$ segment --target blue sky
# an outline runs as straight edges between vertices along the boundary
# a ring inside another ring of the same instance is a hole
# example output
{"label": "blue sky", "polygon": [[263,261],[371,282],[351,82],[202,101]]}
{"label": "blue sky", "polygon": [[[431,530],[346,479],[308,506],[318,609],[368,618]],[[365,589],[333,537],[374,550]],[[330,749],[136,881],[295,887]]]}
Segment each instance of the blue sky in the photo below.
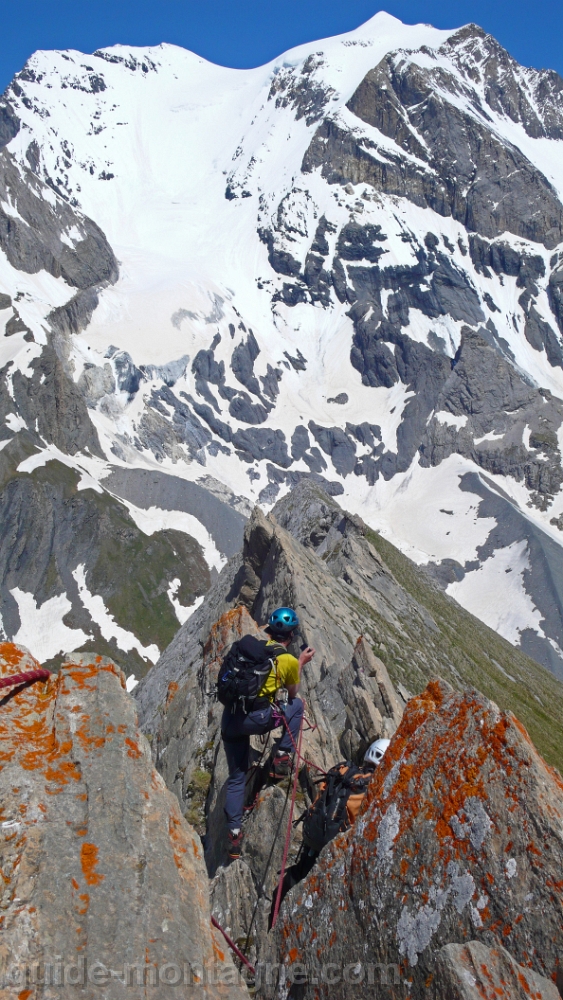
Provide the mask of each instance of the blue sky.
{"label": "blue sky", "polygon": [[35,49],[72,48],[87,52],[116,43],[147,45],[163,41],[182,45],[215,62],[236,67],[249,67],[264,63],[294,45],[353,29],[382,8],[407,23],[427,22],[441,28],[453,28],[473,20],[491,33],[522,63],[540,68],[553,68],[563,75],[563,0],[545,0],[537,4],[515,0],[424,0],[390,0],[381,4],[376,0],[258,0],[79,0],[2,0],[0,23],[0,93]]}

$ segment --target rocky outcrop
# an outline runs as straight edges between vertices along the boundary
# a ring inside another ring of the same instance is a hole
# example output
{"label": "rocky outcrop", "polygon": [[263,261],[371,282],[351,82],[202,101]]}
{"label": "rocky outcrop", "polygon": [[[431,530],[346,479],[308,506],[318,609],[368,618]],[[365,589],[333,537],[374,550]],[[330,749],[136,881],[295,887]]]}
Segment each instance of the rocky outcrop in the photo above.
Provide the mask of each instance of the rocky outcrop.
{"label": "rocky outcrop", "polygon": [[[473,996],[461,991],[478,983],[463,982],[463,968],[489,948],[488,961],[479,965],[479,977],[490,975],[495,985],[517,979],[522,989],[538,975],[554,980],[562,958],[560,952],[563,785],[560,774],[545,764],[517,719],[474,691],[455,692],[444,682],[432,682],[422,694],[409,702],[403,720],[368,791],[365,806],[351,833],[341,835],[325,849],[313,874],[284,902],[278,940],[287,974],[282,971],[280,997],[348,997],[350,981],[357,984],[357,996],[371,996],[366,970],[394,970],[396,997],[418,992],[435,982],[436,996]],[[289,970],[296,962],[307,969],[300,986],[288,986]],[[341,971],[339,985],[326,986],[326,963]],[[521,974],[514,964],[527,967]]]}
{"label": "rocky outcrop", "polygon": [[438,950],[434,986],[435,994],[458,1000],[528,1000],[531,996],[538,1000],[560,1000],[561,995],[555,983],[529,968],[517,964],[503,946],[492,948],[474,940],[464,945],[449,944]]}
{"label": "rocky outcrop", "polygon": [[[539,506],[545,508],[561,488],[563,473],[557,442],[557,432],[563,420],[563,403],[549,393],[530,384],[501,353],[486,328],[476,332],[464,327],[452,371],[442,385],[433,404],[434,413],[429,416],[419,447],[421,465],[438,464],[454,451],[469,458],[486,471],[510,476],[526,485]],[[448,425],[449,414],[461,419],[463,426]],[[524,442],[525,428],[530,426],[529,447]]]}
{"label": "rocky outcrop", "polygon": [[[419,205],[431,207],[442,216],[451,215],[470,230],[492,238],[507,231],[552,248],[562,239],[563,209],[554,189],[547,179],[516,147],[498,139],[488,125],[462,108],[462,102],[456,103],[455,97],[474,99],[473,90],[445,68],[429,69],[407,59],[401,54],[386,56],[364,79],[347,105],[356,116],[393,140],[397,148],[411,155],[385,170],[383,157],[379,163],[374,159],[370,177],[369,152],[356,159],[364,175],[355,177],[352,164],[340,152],[338,139],[334,149],[343,181],[368,181],[380,190],[406,197]],[[325,155],[322,171],[331,169]]]}
{"label": "rocky outcrop", "polygon": [[64,366],[55,349],[48,344],[24,375],[18,370],[11,375],[12,393],[17,411],[27,426],[39,435],[38,443],[42,440],[52,444],[64,453],[74,455],[81,451],[103,458],[97,432],[90,419],[83,396],[64,370]]}
{"label": "rocky outcrop", "polygon": [[376,656],[364,638],[360,637],[356,644],[351,662],[343,671],[337,683],[338,689],[346,708],[346,721],[345,728],[340,738],[340,745],[346,759],[361,759],[370,744],[381,737],[388,738],[392,736],[401,720],[403,713],[404,702],[397,696],[384,663]]}
{"label": "rocky outcrop", "polygon": [[[53,196],[43,197],[46,192],[45,184],[30,170],[17,165],[10,153],[5,149],[0,152],[0,198],[9,209],[0,208],[0,245],[14,269],[34,274],[43,269],[55,277],[61,277],[72,287],[83,290],[101,283],[114,283],[118,275],[118,264],[104,234],[96,224],[68,204],[66,198]],[[69,240],[68,233],[78,233],[74,240]]]}
{"label": "rocky outcrop", "polygon": [[[209,998],[246,996],[221,939],[211,927],[206,873],[200,839],[182,817],[176,801],[152,766],[149,747],[137,728],[134,704],[125,691],[123,675],[108,659],[86,657],[66,664],[46,682],[12,690],[2,701],[0,795],[2,820],[1,967],[1,996],[46,998],[62,987],[65,997],[95,998],[101,986],[108,1000],[124,1000],[134,989],[140,997],[153,987],[161,998],[171,998],[194,984]],[[8,643],[0,646],[0,668],[3,676],[38,666],[24,651]]]}
{"label": "rocky outcrop", "polygon": [[482,88],[485,101],[489,108],[515,122],[521,123],[528,135],[534,137],[563,138],[563,116],[561,98],[563,91],[563,79],[556,72],[548,70],[523,69],[495,39],[476,24],[469,24],[452,34],[442,48],[441,53],[450,57],[463,79]]}

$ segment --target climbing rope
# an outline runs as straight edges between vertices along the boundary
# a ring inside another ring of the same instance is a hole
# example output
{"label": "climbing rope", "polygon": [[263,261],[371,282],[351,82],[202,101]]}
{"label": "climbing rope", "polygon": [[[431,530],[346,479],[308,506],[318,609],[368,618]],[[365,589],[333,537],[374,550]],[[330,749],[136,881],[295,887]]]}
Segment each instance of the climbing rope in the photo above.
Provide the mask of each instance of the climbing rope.
{"label": "climbing rope", "polygon": [[254,977],[256,974],[256,970],[229,936],[226,932],[220,925],[213,915],[211,917],[211,921],[214,927],[220,931],[228,945],[234,953],[244,964],[248,968]]}
{"label": "climbing rope", "polygon": [[33,682],[39,680],[44,680],[48,679],[50,675],[50,671],[42,668],[40,669],[32,670],[2,678],[0,678],[0,688],[1,688]]}
{"label": "climbing rope", "polygon": [[[282,896],[283,883],[285,875],[287,861],[293,826],[293,816],[295,804],[299,771],[298,761],[300,758],[301,746],[303,731],[303,717],[301,720],[298,743],[296,750],[297,759],[295,763],[295,771],[288,823],[281,868],[271,928],[274,929],[276,924]],[[293,738],[292,740],[294,747],[295,745]]]}
{"label": "climbing rope", "polygon": [[247,933],[244,949],[245,951],[249,948],[252,930],[257,913],[261,898],[263,898],[268,873],[274,854],[286,806],[289,799],[291,784],[288,783],[285,799],[276,830],[273,837],[269,855],[261,878],[258,884],[258,888],[256,900]]}
{"label": "climbing rope", "polygon": [[[279,833],[280,827],[278,823],[278,828],[275,833],[269,855],[262,878],[260,882],[260,887],[249,925],[244,949],[247,950],[249,945],[253,926],[256,916],[261,896],[261,892],[264,888],[268,871],[272,860]],[[309,761],[298,753],[296,745],[284,714],[276,711],[277,721],[277,725],[283,724],[287,730],[296,755],[295,765],[297,774],[299,760],[308,765],[314,768],[322,774],[327,775],[323,769]],[[313,730],[317,729],[304,714],[301,727],[300,736],[302,735],[303,729],[303,725],[305,722],[309,730]],[[267,733],[265,748],[259,760],[258,765],[260,765],[267,749],[272,730]],[[287,792],[282,816],[289,797],[291,785],[288,784]],[[282,901],[276,900],[278,909]],[[284,870],[282,870],[281,882],[283,882]],[[279,895],[279,885],[278,887],[278,897]],[[285,869],[285,863],[282,867]]]}
{"label": "climbing rope", "polygon": [[[292,734],[284,714],[278,713],[287,731],[298,760],[307,765],[315,769],[322,774],[326,776],[327,772],[320,767],[301,755],[296,745]],[[303,727],[303,720],[302,725]]]}

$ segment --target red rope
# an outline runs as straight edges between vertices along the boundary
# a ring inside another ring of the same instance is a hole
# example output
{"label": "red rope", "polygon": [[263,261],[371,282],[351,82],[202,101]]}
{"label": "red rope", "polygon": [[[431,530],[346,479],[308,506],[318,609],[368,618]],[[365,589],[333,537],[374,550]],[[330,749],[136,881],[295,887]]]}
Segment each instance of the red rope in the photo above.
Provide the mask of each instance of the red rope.
{"label": "red rope", "polygon": [[217,928],[223,936],[230,948],[245,965],[255,977],[256,973],[255,969],[234,942],[220,925],[214,916],[212,914],[211,919],[213,926]]}
{"label": "red rope", "polygon": [[326,776],[327,772],[320,767],[301,755],[297,748],[290,729],[284,714],[280,712],[277,713],[285,726],[298,759],[303,763],[315,769]]}
{"label": "red rope", "polygon": [[50,675],[50,671],[42,668],[40,669],[28,671],[2,678],[0,678],[0,688],[16,685],[28,682],[32,682],[38,680],[44,680],[48,679]]}
{"label": "red rope", "polygon": [[[298,745],[296,752],[297,758],[295,762],[295,772],[290,809],[288,824],[281,867],[280,876],[271,927],[274,929],[276,924],[281,902],[282,891],[292,831],[294,809],[297,789],[297,785],[299,772],[298,761],[300,757],[301,744],[303,732],[303,719],[302,717],[300,727]],[[295,744],[292,737],[294,747]]]}

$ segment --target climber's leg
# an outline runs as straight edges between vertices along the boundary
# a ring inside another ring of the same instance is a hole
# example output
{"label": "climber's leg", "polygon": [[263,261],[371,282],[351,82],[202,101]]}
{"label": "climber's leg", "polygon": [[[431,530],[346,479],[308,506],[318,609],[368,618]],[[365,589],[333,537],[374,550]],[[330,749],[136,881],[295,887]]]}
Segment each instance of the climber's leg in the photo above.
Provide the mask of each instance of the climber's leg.
{"label": "climber's leg", "polygon": [[235,830],[241,827],[244,804],[246,777],[249,764],[250,735],[259,735],[270,731],[272,727],[272,716],[271,705],[245,715],[240,708],[235,713],[225,710],[222,722],[222,732],[229,772],[225,809],[229,830]]}
{"label": "climber's leg", "polygon": [[286,726],[282,724],[283,730],[281,737],[277,745],[277,750],[289,754],[293,753],[298,743],[300,729],[304,711],[304,706],[303,701],[298,697],[290,698],[286,704],[284,713],[287,724],[291,733],[291,738]]}

